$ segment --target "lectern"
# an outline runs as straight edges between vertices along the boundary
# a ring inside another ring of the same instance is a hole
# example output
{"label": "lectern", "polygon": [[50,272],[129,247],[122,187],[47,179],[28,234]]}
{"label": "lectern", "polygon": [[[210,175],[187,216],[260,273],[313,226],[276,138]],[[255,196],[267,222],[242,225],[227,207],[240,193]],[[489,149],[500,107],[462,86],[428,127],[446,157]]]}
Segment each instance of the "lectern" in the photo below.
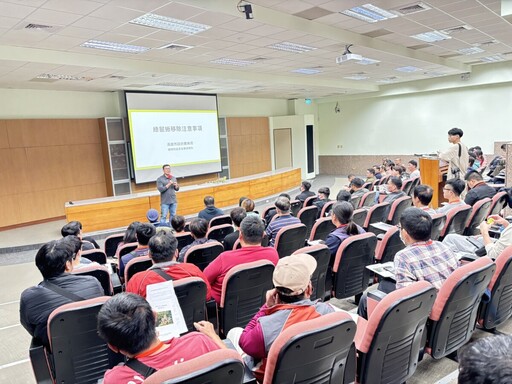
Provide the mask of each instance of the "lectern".
{"label": "lectern", "polygon": [[438,158],[426,157],[421,157],[419,165],[420,169],[421,182],[432,187],[434,191],[431,203],[432,208],[437,209],[441,204],[441,202],[446,201],[443,197],[442,190],[444,186],[444,174],[447,174],[448,165]]}

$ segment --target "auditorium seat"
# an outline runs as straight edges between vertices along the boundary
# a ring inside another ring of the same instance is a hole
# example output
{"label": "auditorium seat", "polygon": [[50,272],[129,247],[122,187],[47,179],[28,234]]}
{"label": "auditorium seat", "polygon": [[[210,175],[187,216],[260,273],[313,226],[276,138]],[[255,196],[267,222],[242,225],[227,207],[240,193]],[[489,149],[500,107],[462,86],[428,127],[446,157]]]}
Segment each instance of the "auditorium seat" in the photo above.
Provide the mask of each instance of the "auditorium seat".
{"label": "auditorium seat", "polygon": [[115,256],[113,256],[119,260],[121,259],[121,257],[131,252],[137,248],[138,247],[138,243],[136,242],[131,242],[133,243],[129,243],[121,245],[116,252]]}
{"label": "auditorium seat", "polygon": [[103,265],[93,264],[89,264],[83,266],[79,268],[74,268],[71,273],[75,275],[81,275],[92,276],[96,278],[100,283],[104,291],[105,296],[111,296],[114,294],[113,287],[110,275],[108,268]]}
{"label": "auditorium seat", "polygon": [[329,201],[324,204],[321,210],[319,218],[320,217],[326,217],[331,211],[333,207],[333,205],[338,201],[332,200],[334,201]]}
{"label": "auditorium seat", "polygon": [[173,281],[173,286],[189,332],[195,331],[194,322],[202,321],[206,319],[206,297],[207,289],[205,281],[198,277],[189,277]]}
{"label": "auditorium seat", "polygon": [[216,226],[227,224],[232,225],[232,220],[230,216],[231,215],[220,215],[222,216],[217,216],[213,218],[209,221],[209,225],[208,228],[210,229]]}
{"label": "auditorium seat", "polygon": [[364,195],[360,195],[356,196],[352,196],[349,201],[352,205],[354,209],[358,209],[360,205],[361,200],[363,196]]}
{"label": "auditorium seat", "polygon": [[399,198],[392,202],[388,215],[385,222],[391,225],[395,225],[399,224],[400,217],[405,209],[411,206],[412,200],[410,196],[404,196]]}
{"label": "auditorium seat", "polygon": [[368,212],[368,209],[364,208],[360,208],[353,211],[352,221],[361,227],[363,227],[365,223]]}
{"label": "auditorium seat", "polygon": [[381,222],[390,204],[387,202],[381,202],[383,203],[376,204],[369,208],[364,222],[363,227],[367,231],[370,226],[370,225],[374,223]]}
{"label": "auditorium seat", "polygon": [[328,314],[309,320],[293,324],[280,333],[271,346],[268,355],[263,384],[284,383],[350,383],[354,381],[354,372],[351,372],[354,366],[353,345],[353,341],[356,331],[356,325],[348,313],[341,311]]}
{"label": "auditorium seat", "polygon": [[293,216],[297,217],[298,213],[302,207],[302,202],[299,200],[292,200],[290,203],[290,211]]}
{"label": "auditorium seat", "polygon": [[266,292],[273,288],[272,277],[274,269],[274,265],[269,260],[261,260],[238,265],[229,270],[223,281],[221,296],[221,301],[219,304],[219,334],[225,336],[233,327],[245,327],[252,318],[266,301]]}
{"label": "auditorium seat", "polygon": [[233,228],[232,224],[221,224],[223,225],[211,226],[210,227],[207,233],[206,237],[211,240],[215,240],[222,243],[223,242],[225,237],[230,234],[234,232],[234,228]]}
{"label": "auditorium seat", "polygon": [[314,224],[309,237],[309,241],[320,240],[325,240],[328,234],[330,234],[336,227],[332,222],[331,217],[322,217],[317,219]]}
{"label": "auditorium seat", "polygon": [[109,257],[114,257],[119,244],[123,241],[124,234],[122,233],[120,234],[116,234],[108,236],[105,240],[104,244],[104,248],[105,254]]}
{"label": "auditorium seat", "polygon": [[306,198],[303,203],[302,208],[304,208],[312,206],[314,202],[318,200],[318,198],[315,194],[315,196],[311,196]]}
{"label": "auditorium seat", "polygon": [[213,242],[208,242],[203,244],[195,245],[189,248],[186,252],[184,258],[184,262],[192,263],[198,267],[202,271],[219,255],[224,251],[224,249],[221,243],[215,241]]}
{"label": "auditorium seat", "polygon": [[369,182],[365,182],[362,187],[368,189],[368,190],[372,190],[374,185],[376,185],[376,181],[371,182],[370,180]]}
{"label": "auditorium seat", "polygon": [[82,251],[81,256],[82,257],[84,257],[93,262],[95,262],[102,265],[107,263],[107,256],[105,252],[103,250],[99,249],[93,249],[86,251]]}
{"label": "auditorium seat", "polygon": [[330,249],[324,244],[316,244],[318,245],[308,246],[296,250],[293,254],[308,254],[315,258],[317,262],[317,266],[311,277],[313,292],[310,298],[312,300],[321,299],[322,301],[325,297],[330,295],[330,287],[328,292],[326,292],[326,279],[330,258]]}
{"label": "auditorium seat", "polygon": [[365,267],[374,263],[375,250],[377,242],[377,237],[372,233],[365,233],[356,235],[349,237],[342,242],[337,251],[332,268],[333,274],[333,296],[339,299],[345,298],[362,294],[367,288],[369,284],[370,271]]}
{"label": "auditorium seat", "polygon": [[485,198],[478,201],[473,205],[471,213],[467,221],[463,235],[468,236],[479,235],[480,231],[479,227],[482,222],[486,219],[490,211],[491,205],[491,198]]}
{"label": "auditorium seat", "polygon": [[401,190],[408,196],[412,195],[411,194],[412,187],[415,180],[415,178],[413,179],[409,179],[411,178],[404,180],[402,185]]}
{"label": "auditorium seat", "polygon": [[443,213],[437,213],[433,215],[432,216],[432,224],[431,239],[434,240],[438,240],[442,229],[444,228],[446,221],[446,215]]}
{"label": "auditorium seat", "polygon": [[512,246],[508,246],[496,259],[495,262],[496,266],[496,270],[493,275],[488,288],[490,291],[491,298],[489,302],[482,302],[479,311],[479,325],[487,330],[494,331],[497,327],[501,325],[511,317],[512,313]]}
{"label": "auditorium seat", "polygon": [[468,205],[462,205],[453,208],[446,213],[446,220],[445,224],[440,233],[439,237],[439,241],[442,241],[447,234],[453,233],[462,235],[465,229],[466,223],[471,213],[472,207]]}
{"label": "auditorium seat", "polygon": [[244,377],[244,364],[240,355],[235,350],[229,349],[219,349],[187,361],[169,366],[154,373],[144,380],[144,384],[159,384],[163,383],[168,384],[232,384],[242,384]]}
{"label": "auditorium seat", "polygon": [[[262,247],[267,247],[268,245],[269,240],[267,235],[264,232],[261,244]],[[234,242],[233,249],[233,250],[242,248],[240,241],[240,239],[238,239]]]}
{"label": "auditorium seat", "polygon": [[[362,384],[371,383],[393,384],[398,383],[403,383],[413,375],[416,369],[420,352],[423,346],[426,323],[436,296],[436,288],[426,281],[419,281],[401,289],[396,290],[382,297],[373,291],[368,294],[368,320],[358,318],[355,340],[357,351],[357,382]],[[380,301],[374,303],[374,297],[379,297]]]}
{"label": "auditorium seat", "polygon": [[411,188],[409,192],[409,196],[413,197],[413,192],[415,188],[419,185],[420,185],[421,181],[421,177],[416,177],[418,178],[414,178],[413,181]]}
{"label": "auditorium seat", "polygon": [[175,236],[178,242],[178,251],[180,251],[186,246],[192,243],[194,240],[191,233],[189,232],[182,232],[180,233],[176,233]]}
{"label": "auditorium seat", "polygon": [[296,250],[304,246],[307,232],[307,228],[303,223],[298,223],[283,227],[278,232],[275,240],[274,247],[277,251],[280,258],[288,256],[292,254]]}
{"label": "auditorium seat", "polygon": [[496,269],[495,265],[489,257],[482,257],[474,261],[463,265],[454,271],[447,279],[440,288],[427,324],[427,342],[425,351],[435,359],[440,359],[456,351],[470,340],[475,328],[479,304]]}
{"label": "auditorium seat", "polygon": [[502,191],[498,192],[493,196],[491,205],[489,215],[499,215],[503,209],[507,206],[508,202],[508,196],[506,192]]}
{"label": "auditorium seat", "polygon": [[137,273],[149,269],[153,265],[151,260],[149,256],[140,256],[132,259],[128,263],[125,267],[124,274],[124,281],[125,285],[130,279],[132,277]]}
{"label": "auditorium seat", "polygon": [[385,263],[393,260],[397,252],[405,248],[405,245],[402,241],[400,237],[400,230],[395,226],[390,226],[384,235],[382,239],[378,240],[376,247],[375,256],[376,262],[381,263]]}
{"label": "auditorium seat", "polygon": [[375,199],[377,194],[378,193],[374,191],[370,191],[366,193],[361,197],[361,199],[359,205],[360,208],[365,207],[370,207],[374,205],[375,205]]}
{"label": "auditorium seat", "polygon": [[307,206],[301,209],[298,214],[297,217],[307,228],[307,230],[305,239],[309,238],[312,228],[318,216],[318,208],[314,205],[312,206]]}
{"label": "auditorium seat", "polygon": [[[263,209],[262,213],[261,214],[261,219],[265,219],[265,218],[268,214],[270,211],[270,210],[274,209],[274,210],[276,209],[275,205],[270,205],[272,206],[269,206]],[[267,222],[266,224],[268,224]]]}

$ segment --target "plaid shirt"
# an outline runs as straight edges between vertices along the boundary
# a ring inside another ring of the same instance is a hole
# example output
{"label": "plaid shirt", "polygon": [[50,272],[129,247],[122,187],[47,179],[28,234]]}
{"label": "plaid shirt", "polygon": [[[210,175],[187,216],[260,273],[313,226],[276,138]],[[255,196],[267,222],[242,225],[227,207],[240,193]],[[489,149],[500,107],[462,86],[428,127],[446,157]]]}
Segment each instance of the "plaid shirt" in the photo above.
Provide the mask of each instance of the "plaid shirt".
{"label": "plaid shirt", "polygon": [[447,278],[459,265],[458,260],[454,252],[445,245],[440,242],[431,240],[426,242],[418,242],[410,245],[396,254],[394,261],[395,276],[397,289],[404,287],[414,282],[422,280],[426,280],[439,289]]}

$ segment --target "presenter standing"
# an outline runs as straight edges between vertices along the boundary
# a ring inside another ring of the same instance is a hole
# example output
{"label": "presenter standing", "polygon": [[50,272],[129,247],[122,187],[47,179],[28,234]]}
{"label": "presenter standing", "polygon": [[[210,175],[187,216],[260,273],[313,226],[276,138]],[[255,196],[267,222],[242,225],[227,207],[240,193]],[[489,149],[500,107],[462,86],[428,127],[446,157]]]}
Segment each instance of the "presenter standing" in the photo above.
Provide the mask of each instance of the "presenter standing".
{"label": "presenter standing", "polygon": [[180,189],[176,178],[171,175],[171,168],[169,164],[164,164],[162,168],[164,173],[164,174],[157,179],[157,188],[161,195],[161,217],[160,219],[161,223],[165,223],[168,212],[169,214],[169,223],[176,214],[177,206],[176,192]]}

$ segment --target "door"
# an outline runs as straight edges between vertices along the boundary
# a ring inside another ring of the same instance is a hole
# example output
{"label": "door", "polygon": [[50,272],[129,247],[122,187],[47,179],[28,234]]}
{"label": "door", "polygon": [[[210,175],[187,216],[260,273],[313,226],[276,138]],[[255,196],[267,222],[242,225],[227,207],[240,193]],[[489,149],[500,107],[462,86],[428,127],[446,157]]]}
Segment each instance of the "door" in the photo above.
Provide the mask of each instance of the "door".
{"label": "door", "polygon": [[284,128],[282,129],[277,129],[273,130],[274,140],[274,153],[275,169],[285,168],[293,166],[292,155],[292,145],[291,128]]}

